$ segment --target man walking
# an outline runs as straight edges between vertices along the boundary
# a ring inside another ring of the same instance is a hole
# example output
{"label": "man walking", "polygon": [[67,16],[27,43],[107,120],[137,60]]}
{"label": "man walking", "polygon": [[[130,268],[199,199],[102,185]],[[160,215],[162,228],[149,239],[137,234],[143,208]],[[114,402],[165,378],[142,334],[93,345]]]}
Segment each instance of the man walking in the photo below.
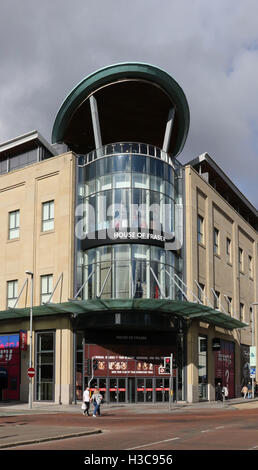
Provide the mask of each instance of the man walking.
{"label": "man walking", "polygon": [[86,406],[85,410],[83,411],[83,415],[87,414],[89,417],[90,400],[90,388],[88,387],[87,386],[83,394],[83,400]]}

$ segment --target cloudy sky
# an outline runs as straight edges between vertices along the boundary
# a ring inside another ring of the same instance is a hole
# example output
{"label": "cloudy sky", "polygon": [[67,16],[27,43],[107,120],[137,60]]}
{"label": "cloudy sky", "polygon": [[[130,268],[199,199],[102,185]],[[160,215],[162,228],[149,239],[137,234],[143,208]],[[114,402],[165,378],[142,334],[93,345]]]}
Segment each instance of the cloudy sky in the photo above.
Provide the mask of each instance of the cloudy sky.
{"label": "cloudy sky", "polygon": [[135,61],[153,64],[167,71],[183,88],[189,104],[191,118],[189,135],[180,159],[183,163],[205,152],[211,156],[253,204],[258,207],[258,11],[258,0],[252,0],[144,0],[2,0],[0,8],[0,142],[36,129],[50,142],[53,123],[58,109],[71,89],[87,75],[102,67],[118,62]]}

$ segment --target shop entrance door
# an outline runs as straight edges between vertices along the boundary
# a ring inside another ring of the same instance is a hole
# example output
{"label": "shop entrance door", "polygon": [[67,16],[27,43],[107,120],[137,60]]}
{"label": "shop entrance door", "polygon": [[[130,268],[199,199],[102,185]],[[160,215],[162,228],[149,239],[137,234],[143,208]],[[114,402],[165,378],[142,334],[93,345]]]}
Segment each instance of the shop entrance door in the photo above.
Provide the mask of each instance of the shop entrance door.
{"label": "shop entrance door", "polygon": [[136,378],[136,394],[137,400],[136,398],[137,403],[148,403],[153,402],[154,398],[153,387],[153,379],[140,378]]}
{"label": "shop entrance door", "polygon": [[110,403],[124,403],[126,400],[126,391],[127,379],[125,378],[110,378],[109,381],[109,399]]}
{"label": "shop entrance door", "polygon": [[168,402],[169,400],[169,379],[161,378],[157,378],[159,379],[155,379],[155,401],[158,402]]}

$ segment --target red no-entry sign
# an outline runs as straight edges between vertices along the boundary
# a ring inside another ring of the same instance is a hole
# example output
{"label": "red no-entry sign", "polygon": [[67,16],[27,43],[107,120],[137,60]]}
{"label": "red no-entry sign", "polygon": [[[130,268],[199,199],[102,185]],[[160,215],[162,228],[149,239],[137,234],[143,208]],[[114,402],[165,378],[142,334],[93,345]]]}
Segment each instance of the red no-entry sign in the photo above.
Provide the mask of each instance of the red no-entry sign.
{"label": "red no-entry sign", "polygon": [[31,379],[32,378],[35,376],[35,369],[33,368],[28,368],[28,375]]}

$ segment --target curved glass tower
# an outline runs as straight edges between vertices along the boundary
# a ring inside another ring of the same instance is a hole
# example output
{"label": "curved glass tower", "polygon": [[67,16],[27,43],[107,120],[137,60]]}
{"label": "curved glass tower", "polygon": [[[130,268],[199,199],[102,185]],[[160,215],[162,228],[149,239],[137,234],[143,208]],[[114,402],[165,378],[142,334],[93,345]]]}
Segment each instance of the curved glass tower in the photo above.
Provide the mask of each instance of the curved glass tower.
{"label": "curved glass tower", "polygon": [[[175,290],[171,280],[175,274],[180,277],[182,273],[181,240],[176,240],[175,229],[178,215],[177,208],[182,205],[181,182],[182,177],[180,165],[174,161],[163,151],[151,145],[135,143],[117,143],[108,145],[79,158],[78,165],[78,205],[81,218],[78,217],[76,228],[77,239],[80,240],[77,261],[77,287],[83,286],[82,299],[92,299],[100,296],[104,298],[167,298],[175,300],[178,294]],[[174,251],[166,248],[171,245],[178,248]]]}
{"label": "curved glass tower", "polygon": [[[183,367],[184,363],[183,340],[184,326],[175,313],[160,309],[159,300],[165,301],[167,305],[182,300],[180,285],[183,275],[183,176],[182,167],[176,158],[183,148],[189,128],[189,109],[184,93],[174,79],[161,69],[148,64],[126,63],[104,68],[87,77],[72,90],[58,112],[53,129],[52,142],[65,145],[76,154],[77,173],[75,219],[75,257],[74,290],[75,297],[92,304],[93,312],[76,326],[83,331],[84,343],[84,358],[126,357],[125,376],[125,401],[142,401],[136,392],[138,384],[128,380],[136,380],[136,363],[133,372],[128,361],[131,356],[145,358],[145,363],[150,365],[149,375],[163,380],[161,369],[155,366],[154,354],[157,360],[173,352],[179,363],[177,381],[182,399],[183,395]],[[108,401],[114,401],[110,379],[117,380],[103,358]],[[145,338],[149,349],[140,348],[137,337]],[[101,370],[92,375],[96,381],[103,377]],[[139,362],[139,370],[146,379],[143,362]],[[121,341],[126,331],[131,340]],[[157,395],[151,395],[151,401],[158,400]],[[91,375],[89,370],[85,375],[88,381]],[[93,305],[94,299],[99,301],[97,307]],[[150,348],[150,344],[155,344],[155,349]]]}

